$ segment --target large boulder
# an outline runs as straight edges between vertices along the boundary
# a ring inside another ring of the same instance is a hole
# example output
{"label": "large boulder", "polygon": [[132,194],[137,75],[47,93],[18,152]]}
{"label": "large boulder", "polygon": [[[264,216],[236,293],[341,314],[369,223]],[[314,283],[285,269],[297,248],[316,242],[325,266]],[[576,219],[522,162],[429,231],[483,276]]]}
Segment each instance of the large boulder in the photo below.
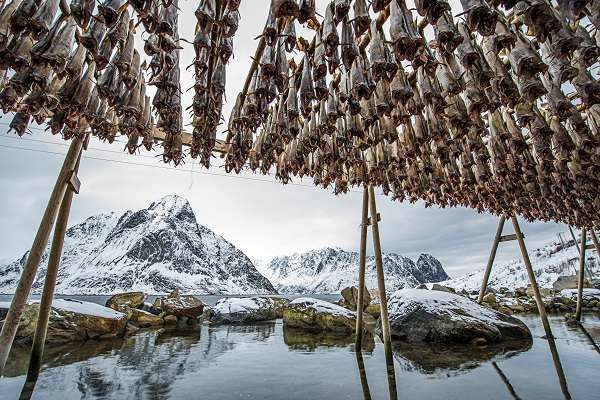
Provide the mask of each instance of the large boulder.
{"label": "large boulder", "polygon": [[[560,291],[566,289],[578,289],[578,282],[577,275],[570,275],[568,276],[559,276],[553,284],[553,290]],[[588,279],[584,279],[584,288],[591,288],[592,286]]]}
{"label": "large boulder", "polygon": [[278,318],[282,312],[281,304],[272,298],[264,297],[257,297],[245,298],[233,297],[220,299],[206,314],[205,317],[209,321],[214,324],[249,323],[253,322],[273,320]]}
{"label": "large boulder", "polygon": [[154,302],[153,307],[161,311],[166,315],[173,315],[177,317],[197,318],[203,314],[204,308],[205,306],[203,302],[197,298],[191,295],[181,295],[177,289],[167,296],[158,298]]}
{"label": "large boulder", "polygon": [[[356,286],[347,287],[341,290],[341,294],[343,298],[343,306],[351,310],[357,311],[358,295],[358,289]],[[371,296],[368,290],[364,290],[363,309],[367,308],[371,302]]]}
{"label": "large boulder", "polygon": [[0,321],[2,321],[6,316],[10,307],[10,302],[0,302]]}
{"label": "large boulder", "polygon": [[141,309],[136,309],[132,308],[128,309],[129,321],[135,325],[140,328],[158,327],[166,324],[162,317]]}
{"label": "large boulder", "polygon": [[126,312],[128,308],[139,309],[143,307],[146,296],[143,292],[128,292],[114,295],[109,298],[106,303],[106,307],[108,307],[121,312]]}
{"label": "large boulder", "polygon": [[[124,335],[128,319],[127,314],[93,303],[67,299],[55,299],[52,304],[46,340],[49,343],[59,343],[80,340],[120,337]],[[31,343],[36,327],[39,303],[32,303],[26,307],[21,317],[16,337],[17,341],[23,343]]]}
{"label": "large boulder", "polygon": [[343,333],[351,333],[355,330],[356,318],[356,313],[340,306],[326,301],[310,298],[299,298],[290,302],[287,308],[284,309],[283,318],[284,326],[293,327],[315,332],[322,331],[329,331]]}
{"label": "large boulder", "polygon": [[487,307],[482,306],[471,300],[455,294],[439,291],[428,291],[413,289],[404,289],[396,291],[391,297],[388,304],[391,332],[392,337],[397,340],[412,342],[464,343],[482,339],[489,343],[494,343],[506,340],[531,338],[531,333],[525,324],[516,318],[501,313]]}

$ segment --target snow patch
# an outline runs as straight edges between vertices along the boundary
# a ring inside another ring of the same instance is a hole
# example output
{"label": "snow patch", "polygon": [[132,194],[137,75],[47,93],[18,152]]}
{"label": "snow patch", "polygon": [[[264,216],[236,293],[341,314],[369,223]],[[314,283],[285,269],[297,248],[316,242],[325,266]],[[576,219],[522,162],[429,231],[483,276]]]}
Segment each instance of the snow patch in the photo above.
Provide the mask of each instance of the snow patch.
{"label": "snow patch", "polygon": [[[52,303],[52,308],[65,311],[70,312],[110,319],[116,319],[127,318],[126,314],[119,312],[107,307],[105,307],[95,303],[81,301],[70,299],[55,299]],[[33,303],[39,303],[39,301],[33,301]]]}
{"label": "snow patch", "polygon": [[347,309],[336,304],[322,300],[306,297],[302,298],[297,298],[290,302],[290,305],[301,305],[315,310],[316,312],[321,313],[330,314],[338,316],[343,316],[349,318],[355,318],[355,313]]}

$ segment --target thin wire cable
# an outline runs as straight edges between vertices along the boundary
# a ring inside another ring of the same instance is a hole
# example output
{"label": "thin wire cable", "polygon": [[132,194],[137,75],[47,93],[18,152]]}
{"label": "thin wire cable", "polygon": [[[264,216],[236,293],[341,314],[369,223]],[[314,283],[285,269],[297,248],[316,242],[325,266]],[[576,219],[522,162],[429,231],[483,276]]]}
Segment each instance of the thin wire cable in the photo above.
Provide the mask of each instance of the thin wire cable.
{"label": "thin wire cable", "polygon": [[[190,169],[183,169],[159,165],[143,164],[130,161],[118,160],[103,158],[102,157],[90,156],[84,153],[83,156],[84,158],[98,161],[109,162],[120,164],[154,168],[159,169],[181,172],[188,172],[194,174],[198,174],[210,176],[236,179],[275,184],[281,185],[281,183],[277,181],[230,174],[222,174],[205,171],[198,171]],[[65,153],[59,152],[15,146],[5,145],[0,144],[0,148],[4,148],[16,150],[20,150],[55,155],[65,155]],[[313,185],[292,182],[287,184],[287,185],[311,188],[317,187]],[[362,193],[362,191],[353,190],[349,190],[350,193]]]}

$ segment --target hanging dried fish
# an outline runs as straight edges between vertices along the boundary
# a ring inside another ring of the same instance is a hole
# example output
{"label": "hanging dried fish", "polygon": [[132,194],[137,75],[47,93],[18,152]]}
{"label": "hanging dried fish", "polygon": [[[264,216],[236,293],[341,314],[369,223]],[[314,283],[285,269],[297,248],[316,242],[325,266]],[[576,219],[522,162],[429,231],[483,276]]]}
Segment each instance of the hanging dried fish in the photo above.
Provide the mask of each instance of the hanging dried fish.
{"label": "hanging dried fish", "polygon": [[42,2],[41,7],[40,6],[29,20],[29,29],[34,37],[34,38],[38,39],[49,31],[52,25],[54,19],[58,10],[59,2],[61,0],[47,0]]}
{"label": "hanging dried fish", "polygon": [[463,42],[464,38],[458,31],[456,26],[453,21],[451,13],[447,11],[442,14],[433,26],[436,41],[439,49],[446,53],[451,53]]}
{"label": "hanging dried fish", "polygon": [[299,23],[302,24],[315,19],[315,0],[299,0],[299,14],[297,18]]}
{"label": "hanging dried fish", "polygon": [[577,28],[576,33],[578,45],[574,53],[574,58],[581,61],[579,62],[587,67],[590,67],[599,60],[600,56],[600,45],[597,45],[594,41],[590,36],[586,28],[580,24]]}
{"label": "hanging dried fish", "polygon": [[295,18],[299,16],[300,11],[297,2],[294,0],[271,0],[271,12],[275,18],[289,17],[293,17]]}
{"label": "hanging dried fish", "polygon": [[98,11],[104,23],[108,28],[112,28],[117,22],[119,18],[119,15],[124,8],[125,0],[105,0],[103,3],[98,5]]}
{"label": "hanging dried fish", "polygon": [[71,0],[70,9],[72,15],[76,22],[82,29],[86,29],[92,18],[92,14],[95,8],[96,0]]}
{"label": "hanging dried fish", "polygon": [[225,38],[233,37],[237,31],[239,26],[240,14],[237,10],[234,11],[230,10],[226,10],[221,20],[221,24],[223,25],[222,34]]}
{"label": "hanging dried fish", "polygon": [[334,54],[339,44],[339,39],[333,15],[334,11],[333,7],[335,3],[331,3],[330,5],[326,7],[325,17],[322,26],[322,42],[325,48],[325,55],[328,57],[332,57]]}
{"label": "hanging dried fish", "polygon": [[491,8],[489,6],[484,0],[461,0],[461,4],[465,14],[467,15],[466,22],[471,31],[477,32],[483,36],[489,36],[495,33],[497,18],[497,12]]}
{"label": "hanging dried fish", "polygon": [[413,21],[411,12],[407,8],[403,0],[399,4],[396,0],[390,3],[390,36],[396,57],[399,61],[404,60],[412,61],[420,50],[424,45],[423,39],[419,34]]}

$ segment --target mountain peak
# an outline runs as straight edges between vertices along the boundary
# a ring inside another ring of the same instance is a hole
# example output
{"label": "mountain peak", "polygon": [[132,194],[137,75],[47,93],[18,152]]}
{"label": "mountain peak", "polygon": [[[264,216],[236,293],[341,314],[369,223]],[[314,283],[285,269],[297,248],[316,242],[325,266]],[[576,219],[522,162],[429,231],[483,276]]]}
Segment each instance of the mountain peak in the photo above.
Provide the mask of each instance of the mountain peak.
{"label": "mountain peak", "polygon": [[[165,293],[177,288],[185,292],[200,294],[268,294],[276,292],[270,282],[258,272],[248,257],[233,245],[209,229],[198,224],[190,204],[185,198],[175,195],[164,197],[154,202],[146,209],[127,212],[121,215],[112,213],[93,216],[67,230],[57,284],[57,294],[107,294],[135,290],[151,293]],[[8,293],[14,291],[20,273],[23,256],[5,265],[0,265],[0,293]],[[34,284],[34,292],[39,292],[43,284],[49,251],[47,247]]]}
{"label": "mountain peak", "polygon": [[[269,278],[279,291],[290,293],[337,293],[346,286],[356,285],[358,277],[359,257],[359,252],[345,250],[339,247],[325,247],[320,249],[312,250],[287,256],[276,257],[269,262],[262,262],[258,265],[262,273]],[[383,266],[386,273],[387,286],[390,291],[401,288],[414,287],[421,283],[430,282],[437,282],[448,277],[437,259],[429,255],[423,254],[416,262],[404,256],[394,253],[384,253],[383,258]],[[373,256],[367,256],[366,275],[366,287],[371,288],[377,287],[375,261]]]}

